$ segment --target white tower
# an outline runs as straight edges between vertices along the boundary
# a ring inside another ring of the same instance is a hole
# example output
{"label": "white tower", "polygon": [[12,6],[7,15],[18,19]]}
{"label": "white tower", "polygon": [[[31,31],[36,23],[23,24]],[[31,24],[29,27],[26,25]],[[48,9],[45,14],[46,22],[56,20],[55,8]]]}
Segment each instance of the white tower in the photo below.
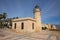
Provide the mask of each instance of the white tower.
{"label": "white tower", "polygon": [[36,5],[33,12],[34,14],[34,19],[36,19],[36,27],[37,31],[41,31],[42,30],[41,25],[42,27],[41,22],[41,11],[38,5]]}

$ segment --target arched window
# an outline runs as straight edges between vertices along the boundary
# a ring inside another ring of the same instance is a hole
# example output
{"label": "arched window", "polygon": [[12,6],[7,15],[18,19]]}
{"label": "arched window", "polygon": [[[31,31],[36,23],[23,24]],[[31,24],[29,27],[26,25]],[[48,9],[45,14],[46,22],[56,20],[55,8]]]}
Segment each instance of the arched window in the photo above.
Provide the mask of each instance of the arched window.
{"label": "arched window", "polygon": [[24,29],[24,23],[21,23],[21,29]]}
{"label": "arched window", "polygon": [[34,23],[32,23],[32,29],[34,29]]}
{"label": "arched window", "polygon": [[14,29],[16,29],[16,22],[14,25]]}

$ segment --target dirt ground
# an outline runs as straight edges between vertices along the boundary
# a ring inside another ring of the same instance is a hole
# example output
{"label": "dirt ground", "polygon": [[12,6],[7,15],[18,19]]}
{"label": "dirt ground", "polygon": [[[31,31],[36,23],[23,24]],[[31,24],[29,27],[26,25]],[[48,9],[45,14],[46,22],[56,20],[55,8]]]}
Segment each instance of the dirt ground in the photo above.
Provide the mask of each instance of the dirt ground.
{"label": "dirt ground", "polygon": [[60,40],[60,31],[55,31],[43,30],[42,32],[38,32],[37,34],[37,32],[33,33],[17,33],[11,30],[12,29],[5,28],[7,29],[0,29],[0,40]]}

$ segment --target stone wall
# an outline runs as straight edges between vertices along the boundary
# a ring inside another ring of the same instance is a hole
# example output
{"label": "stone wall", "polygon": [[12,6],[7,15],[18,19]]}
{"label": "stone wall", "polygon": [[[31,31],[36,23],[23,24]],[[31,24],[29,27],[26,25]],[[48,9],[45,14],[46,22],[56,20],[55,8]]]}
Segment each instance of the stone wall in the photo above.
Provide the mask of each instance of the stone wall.
{"label": "stone wall", "polygon": [[[24,21],[12,22],[12,29],[18,32],[35,32],[36,30],[36,25],[35,21],[26,20]],[[24,29],[21,29],[21,23],[24,23]],[[34,23],[34,29],[32,29],[32,23]],[[16,22],[16,29],[14,29],[14,25]]]}

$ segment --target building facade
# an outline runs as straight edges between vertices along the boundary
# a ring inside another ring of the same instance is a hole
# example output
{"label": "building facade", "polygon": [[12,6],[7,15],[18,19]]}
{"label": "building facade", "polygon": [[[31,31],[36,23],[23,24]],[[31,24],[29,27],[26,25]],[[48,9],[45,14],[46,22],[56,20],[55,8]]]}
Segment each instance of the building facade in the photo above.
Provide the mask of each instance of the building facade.
{"label": "building facade", "polygon": [[34,18],[27,17],[27,18],[14,19],[12,21],[12,29],[18,32],[38,32],[42,31],[42,30],[41,26],[42,28],[41,21],[41,11],[38,5],[36,5],[33,10]]}
{"label": "building facade", "polygon": [[47,29],[50,30],[56,30],[56,26],[55,25],[47,24],[42,24],[42,27]]}

